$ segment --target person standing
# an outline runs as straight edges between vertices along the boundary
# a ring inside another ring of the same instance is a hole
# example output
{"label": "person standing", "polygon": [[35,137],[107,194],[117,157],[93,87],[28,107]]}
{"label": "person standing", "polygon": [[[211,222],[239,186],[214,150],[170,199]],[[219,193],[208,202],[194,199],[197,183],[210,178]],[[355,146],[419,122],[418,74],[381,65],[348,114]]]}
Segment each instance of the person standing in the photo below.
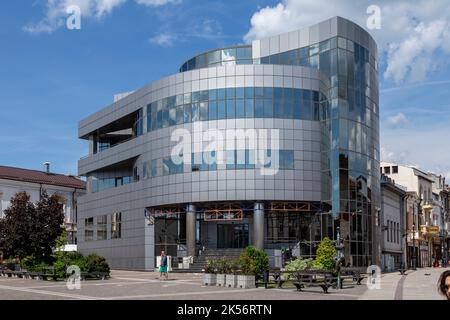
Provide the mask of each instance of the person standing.
{"label": "person standing", "polygon": [[168,259],[164,251],[161,251],[161,254],[160,259],[161,257],[160,264],[160,281],[162,277],[164,280],[168,280]]}

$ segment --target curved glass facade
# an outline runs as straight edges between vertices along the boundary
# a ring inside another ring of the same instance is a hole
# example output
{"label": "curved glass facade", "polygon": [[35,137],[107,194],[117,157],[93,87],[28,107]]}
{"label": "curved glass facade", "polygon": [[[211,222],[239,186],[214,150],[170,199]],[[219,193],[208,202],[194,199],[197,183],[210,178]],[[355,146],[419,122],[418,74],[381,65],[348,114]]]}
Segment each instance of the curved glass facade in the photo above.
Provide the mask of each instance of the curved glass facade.
{"label": "curved glass facade", "polygon": [[347,261],[353,261],[353,265],[370,265],[372,251],[372,216],[378,209],[371,203],[379,203],[380,192],[378,171],[380,158],[379,141],[379,122],[377,62],[367,49],[357,43],[342,37],[335,37],[317,44],[261,58],[261,64],[279,64],[304,66],[318,69],[330,78],[331,87],[329,94],[331,107],[329,117],[324,122],[331,139],[329,153],[324,155],[323,171],[329,168],[333,183],[329,201],[332,206],[332,215],[335,220],[333,238],[336,239],[338,234],[344,242],[344,256]]}
{"label": "curved glass facade", "polygon": [[180,72],[183,72],[196,69],[225,65],[246,64],[253,64],[252,55],[252,46],[237,46],[235,47],[231,47],[210,51],[199,55],[194,57],[183,64],[180,69]]}
{"label": "curved glass facade", "polygon": [[199,91],[181,95],[173,96],[151,103],[147,107],[147,131],[151,131],[180,124],[201,121],[244,118],[274,118],[319,121],[324,113],[323,109],[327,104],[326,96],[318,91],[299,89],[271,87],[242,87],[240,88],[229,88]]}

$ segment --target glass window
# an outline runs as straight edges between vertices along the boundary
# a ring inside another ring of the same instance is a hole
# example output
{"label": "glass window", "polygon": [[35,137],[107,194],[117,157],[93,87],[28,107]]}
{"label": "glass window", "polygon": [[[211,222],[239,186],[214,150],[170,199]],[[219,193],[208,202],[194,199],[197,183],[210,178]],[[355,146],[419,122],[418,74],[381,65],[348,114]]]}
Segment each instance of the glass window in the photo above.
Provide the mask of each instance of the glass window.
{"label": "glass window", "polygon": [[210,102],[212,100],[217,100],[217,90],[215,89],[211,89],[213,90],[209,90],[209,98]]}
{"label": "glass window", "polygon": [[176,125],[177,121],[177,110],[175,109],[170,109],[169,112],[169,126],[171,126]]}
{"label": "glass window", "polygon": [[277,118],[283,118],[283,100],[281,99],[275,99],[274,104],[274,117]]}
{"label": "glass window", "polygon": [[254,116],[254,100],[252,99],[246,99],[245,102],[245,114],[246,118],[253,118]]}
{"label": "glass window", "polygon": [[182,124],[184,120],[184,110],[183,106],[179,106],[178,108],[177,106],[176,113],[176,123],[178,124]]}
{"label": "glass window", "polygon": [[218,108],[217,115],[217,119],[226,119],[226,102],[224,101],[218,101],[217,108]]}
{"label": "glass window", "polygon": [[184,104],[184,95],[180,94],[181,95],[177,95],[176,98],[176,105],[179,106],[183,104]]}
{"label": "glass window", "polygon": [[234,99],[236,96],[235,90],[237,89],[233,88],[227,88],[226,91],[227,99]]}
{"label": "glass window", "polygon": [[252,49],[250,47],[247,47],[243,48],[237,48],[237,59],[252,59]]}
{"label": "glass window", "polygon": [[217,120],[217,102],[215,101],[209,102],[208,115],[208,119],[211,120]]}
{"label": "glass window", "polygon": [[231,61],[236,60],[236,49],[234,48],[230,48],[232,49],[226,49],[222,50],[222,58],[221,60],[225,62],[227,61]]}
{"label": "glass window", "polygon": [[252,87],[246,87],[245,90],[245,98],[249,98],[253,99],[254,97],[254,88]]}
{"label": "glass window", "polygon": [[245,150],[236,150],[236,169],[245,169],[246,167],[246,157]]}
{"label": "glass window", "polygon": [[243,87],[238,87],[240,88],[236,88],[236,92],[235,95],[237,99],[241,99],[245,98],[245,88]]}
{"label": "glass window", "polygon": [[192,111],[191,104],[187,104],[185,105],[184,106],[184,123],[190,123],[192,118],[192,114],[191,116]]}
{"label": "glass window", "polygon": [[200,117],[199,110],[199,103],[194,103],[191,105],[192,109],[192,122],[194,122],[199,121]]}
{"label": "glass window", "polygon": [[232,100],[227,100],[227,119],[234,119],[236,116],[235,105],[235,101],[234,99]]}
{"label": "glass window", "polygon": [[163,110],[162,115],[162,125],[164,128],[169,126],[169,110],[165,109],[167,110]]}
{"label": "glass window", "polygon": [[97,216],[97,240],[106,240],[107,238],[107,215]]}
{"label": "glass window", "polygon": [[121,212],[118,212],[111,215],[111,239],[120,239],[121,237],[121,227],[122,221],[121,216]]}
{"label": "glass window", "polygon": [[221,58],[221,52],[220,50],[216,50],[208,53],[208,64],[220,62]]}
{"label": "glass window", "polygon": [[236,102],[236,118],[245,118],[245,104],[243,99],[237,99]]}
{"label": "glass window", "polygon": [[260,99],[255,99],[255,117],[258,118],[263,118],[264,116],[264,100]]}
{"label": "glass window", "polygon": [[256,87],[255,89],[254,87],[255,98],[264,98],[264,88],[260,87]]}
{"label": "glass window", "polygon": [[314,44],[310,46],[309,55],[311,56],[315,55],[319,53],[319,44]]}
{"label": "glass window", "polygon": [[199,102],[200,100],[200,92],[198,91],[194,92],[193,91],[191,97],[192,101],[193,102]]}
{"label": "glass window", "polygon": [[338,47],[342,49],[347,49],[347,40],[345,38],[339,37],[338,38]]}
{"label": "glass window", "polygon": [[320,43],[320,52],[322,52],[330,50],[331,41],[329,40],[325,40]]}
{"label": "glass window", "polygon": [[208,102],[201,102],[200,105],[200,120],[203,121],[207,121],[208,119]]}
{"label": "glass window", "polygon": [[190,104],[191,102],[191,93],[185,93],[184,96],[184,104]]}
{"label": "glass window", "polygon": [[273,88],[271,87],[264,87],[264,98],[267,99],[273,99]]}
{"label": "glass window", "polygon": [[246,169],[254,169],[255,167],[255,151],[253,150],[245,150],[245,157]]}
{"label": "glass window", "polygon": [[280,150],[279,156],[280,160],[280,168],[283,169],[294,169],[294,152],[291,150]]}
{"label": "glass window", "polygon": [[155,159],[151,161],[151,173],[152,177],[156,177],[157,175],[157,159]]}
{"label": "glass window", "polygon": [[269,118],[273,118],[273,100],[271,99],[265,99],[264,102],[264,117]]}
{"label": "glass window", "polygon": [[86,229],[88,227],[93,227],[94,223],[94,218],[92,217],[88,218],[86,218],[85,221],[85,225]]}
{"label": "glass window", "polygon": [[318,69],[319,67],[319,55],[315,55],[310,57],[310,67],[313,68]]}
{"label": "glass window", "polygon": [[226,153],[226,167],[228,170],[231,169],[235,169],[235,150],[227,150]]}
{"label": "glass window", "polygon": [[202,90],[204,91],[200,91],[199,95],[200,94],[199,100],[202,101],[207,101],[209,98],[209,91],[207,90]]}
{"label": "glass window", "polygon": [[220,100],[225,100],[226,98],[226,89],[218,89],[217,92],[217,99]]}

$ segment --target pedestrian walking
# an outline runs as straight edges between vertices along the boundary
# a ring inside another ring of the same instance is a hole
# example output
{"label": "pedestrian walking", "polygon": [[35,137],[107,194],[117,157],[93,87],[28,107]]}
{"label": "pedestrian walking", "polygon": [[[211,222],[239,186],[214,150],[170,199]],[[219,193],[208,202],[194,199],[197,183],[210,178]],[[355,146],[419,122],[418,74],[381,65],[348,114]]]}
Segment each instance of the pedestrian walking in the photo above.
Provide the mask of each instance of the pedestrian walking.
{"label": "pedestrian walking", "polygon": [[168,259],[164,251],[161,251],[161,254],[160,259],[161,257],[160,264],[160,281],[163,277],[165,279],[163,280],[168,280]]}

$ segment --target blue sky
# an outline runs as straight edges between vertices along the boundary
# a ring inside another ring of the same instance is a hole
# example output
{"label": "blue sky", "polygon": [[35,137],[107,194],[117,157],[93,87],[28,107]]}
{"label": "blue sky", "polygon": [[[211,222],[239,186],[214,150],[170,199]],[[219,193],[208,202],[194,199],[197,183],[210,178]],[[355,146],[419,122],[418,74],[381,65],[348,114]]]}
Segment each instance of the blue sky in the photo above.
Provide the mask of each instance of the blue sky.
{"label": "blue sky", "polygon": [[[0,120],[0,164],[41,170],[43,161],[52,162],[52,171],[76,175],[78,159],[88,153],[87,143],[77,139],[77,126],[79,120],[111,103],[113,94],[133,90],[162,77],[175,73],[182,62],[197,53],[217,47],[242,43],[251,39],[296,29],[336,15],[347,17],[364,26],[368,15],[366,11],[368,5],[377,4],[381,7],[382,29],[370,31],[379,44],[381,65],[380,72],[381,90],[380,94],[382,153],[384,159],[414,165],[450,177],[450,153],[448,139],[450,135],[450,14],[445,0],[436,0],[431,8],[425,0],[409,1],[361,1],[355,6],[353,1],[339,0],[218,1],[182,0],[36,0],[32,1],[4,1],[0,6]],[[65,27],[66,15],[64,8],[72,3],[82,7],[81,30],[69,30]]]}

